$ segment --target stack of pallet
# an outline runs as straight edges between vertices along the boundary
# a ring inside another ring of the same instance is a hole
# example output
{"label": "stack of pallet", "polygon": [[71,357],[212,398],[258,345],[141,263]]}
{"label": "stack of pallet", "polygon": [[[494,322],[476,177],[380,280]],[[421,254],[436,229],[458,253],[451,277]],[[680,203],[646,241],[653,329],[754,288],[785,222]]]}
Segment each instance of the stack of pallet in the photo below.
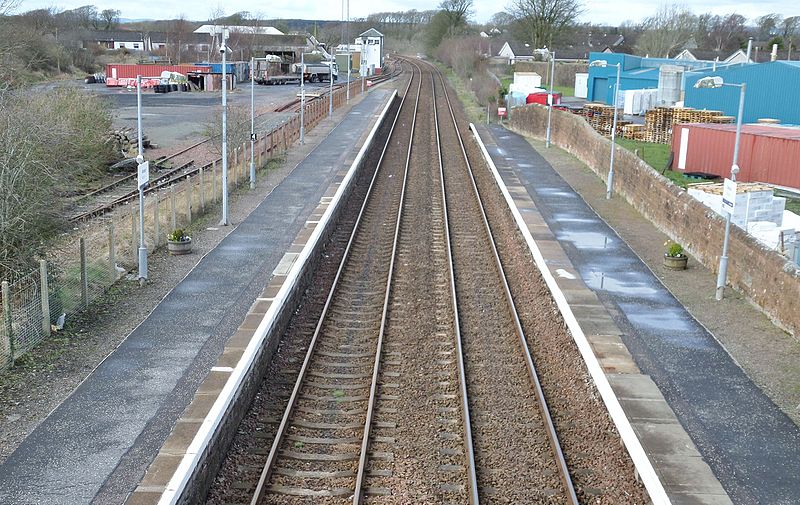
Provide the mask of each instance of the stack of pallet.
{"label": "stack of pallet", "polygon": [[[613,127],[614,111],[614,107],[602,104],[587,104],[584,108],[584,116],[589,123],[595,130],[604,135],[610,135]],[[622,121],[623,110],[618,108],[617,115],[617,134],[621,133],[623,127],[630,123],[627,121]]]}
{"label": "stack of pallet", "polygon": [[645,125],[641,124],[632,124],[626,124],[622,129],[622,134],[623,138],[635,140],[644,140],[645,136]]}
{"label": "stack of pallet", "polygon": [[732,122],[733,118],[729,116],[723,116],[720,111],[704,110],[699,110],[691,108],[677,107],[657,107],[646,112],[645,117],[645,130],[643,140],[648,142],[670,144],[672,139],[672,135],[673,125],[684,123],[711,123],[722,124]]}

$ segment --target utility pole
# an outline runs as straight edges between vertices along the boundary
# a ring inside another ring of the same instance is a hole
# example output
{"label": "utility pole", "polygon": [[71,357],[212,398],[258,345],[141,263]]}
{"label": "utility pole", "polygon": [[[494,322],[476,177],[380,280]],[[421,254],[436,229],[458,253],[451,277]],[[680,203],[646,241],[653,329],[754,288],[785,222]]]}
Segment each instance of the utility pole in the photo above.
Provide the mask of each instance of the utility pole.
{"label": "utility pole", "polygon": [[300,124],[300,141],[301,145],[304,144],[304,121],[305,99],[305,89],[304,85],[305,77],[305,72],[304,53],[301,53],[301,74],[300,79],[301,93]]}
{"label": "utility pole", "polygon": [[[138,167],[139,176],[137,180],[139,192],[139,236],[138,259],[138,276],[140,284],[144,283],[148,276],[147,251],[144,232],[144,191],[146,181],[142,181],[142,169],[147,170],[145,163],[144,156],[142,122],[142,98],[141,93],[142,79],[142,75],[137,75],[136,81],[137,89],[137,126],[138,154],[136,159]],[[147,178],[149,179],[149,173]]]}
{"label": "utility pole", "polygon": [[255,116],[254,101],[254,86],[255,82],[254,78],[255,74],[255,60],[251,55],[251,63],[250,67],[251,79],[251,121],[250,144],[251,147],[250,152],[250,189],[255,189],[255,180],[256,176],[255,163],[255,137],[254,120]]}

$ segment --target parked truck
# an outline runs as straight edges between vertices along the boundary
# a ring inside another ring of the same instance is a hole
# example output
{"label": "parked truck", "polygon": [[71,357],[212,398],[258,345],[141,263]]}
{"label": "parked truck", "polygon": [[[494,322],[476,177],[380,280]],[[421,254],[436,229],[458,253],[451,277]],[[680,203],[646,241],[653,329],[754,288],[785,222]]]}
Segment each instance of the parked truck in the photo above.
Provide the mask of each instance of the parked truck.
{"label": "parked truck", "polygon": [[289,65],[283,63],[280,57],[274,56],[269,57],[265,60],[261,59],[255,61],[254,76],[255,82],[262,85],[291,84],[295,84],[300,82],[300,75],[288,72]]}
{"label": "parked truck", "polygon": [[306,82],[315,82],[328,81],[332,78],[335,83],[338,78],[338,65],[334,62],[325,61],[317,63],[305,63],[303,71],[303,64],[299,63],[292,64],[292,69],[294,74],[299,75],[303,72],[303,77]]}

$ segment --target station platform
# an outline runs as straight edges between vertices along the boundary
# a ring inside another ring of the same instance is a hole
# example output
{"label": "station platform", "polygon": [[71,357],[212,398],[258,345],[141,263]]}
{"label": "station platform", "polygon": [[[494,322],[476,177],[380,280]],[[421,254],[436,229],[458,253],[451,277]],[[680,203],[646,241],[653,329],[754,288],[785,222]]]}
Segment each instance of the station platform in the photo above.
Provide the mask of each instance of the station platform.
{"label": "station platform", "polygon": [[211,251],[202,258],[189,273],[63,403],[56,408],[0,466],[0,503],[31,504],[123,503],[134,490],[197,389],[219,357],[226,341],[234,334],[284,256],[343,168],[349,167],[392,91],[379,87],[360,99],[327,136],[319,136],[317,145],[268,196]]}
{"label": "station platform", "polygon": [[[498,126],[478,126],[478,132],[551,271],[585,332],[606,374],[672,503],[700,504],[745,503],[795,504],[800,492],[800,428],[765,395],[710,332],[692,316],[621,237],[583,199],[524,137]],[[653,228],[654,240],[662,235]]]}

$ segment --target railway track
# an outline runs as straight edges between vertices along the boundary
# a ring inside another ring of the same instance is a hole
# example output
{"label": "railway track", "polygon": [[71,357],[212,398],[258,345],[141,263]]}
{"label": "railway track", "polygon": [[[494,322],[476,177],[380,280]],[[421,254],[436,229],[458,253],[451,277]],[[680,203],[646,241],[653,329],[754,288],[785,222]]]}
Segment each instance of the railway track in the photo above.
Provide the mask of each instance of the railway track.
{"label": "railway track", "polygon": [[487,501],[578,503],[497,252],[442,77],[430,67],[411,62],[415,69],[311,340],[252,497],[251,504],[314,501],[336,503],[432,501],[457,503]]}
{"label": "railway track", "polygon": [[[76,223],[83,222],[107,213],[119,206],[132,202],[138,198],[138,190],[136,186],[137,174],[133,173],[122,177],[102,187],[78,197],[75,201],[78,206],[78,211],[73,215],[69,217],[70,222]],[[199,173],[201,167],[206,169],[212,166],[211,162],[203,163],[197,159],[208,159],[208,144],[211,139],[204,139],[163,157],[154,160],[154,169],[160,170],[159,176],[151,180],[150,187],[145,190],[145,194],[161,189],[186,177],[192,177]],[[272,112],[299,112],[300,100],[296,99],[285,103],[272,111],[259,112],[255,117],[256,121]],[[393,66],[391,72],[376,78],[379,82],[397,77],[400,73],[399,67]],[[327,95],[329,89],[325,88],[319,99]],[[87,206],[80,203],[88,200],[94,201]],[[176,166],[169,169],[171,164]],[[344,85],[337,85],[336,89]]]}
{"label": "railway track", "polygon": [[[350,198],[345,233],[337,228],[333,254],[325,254],[327,277],[308,292],[279,347],[255,401],[238,430],[231,449],[209,493],[208,504],[262,503],[579,503],[647,503],[646,493],[636,480],[633,466],[583,369],[582,359],[545,293],[544,281],[530,271],[530,254],[518,244],[489,172],[471,170],[477,147],[465,141],[442,75],[432,65],[406,58],[400,64],[412,74],[363,202]],[[516,298],[525,310],[517,314]]]}

